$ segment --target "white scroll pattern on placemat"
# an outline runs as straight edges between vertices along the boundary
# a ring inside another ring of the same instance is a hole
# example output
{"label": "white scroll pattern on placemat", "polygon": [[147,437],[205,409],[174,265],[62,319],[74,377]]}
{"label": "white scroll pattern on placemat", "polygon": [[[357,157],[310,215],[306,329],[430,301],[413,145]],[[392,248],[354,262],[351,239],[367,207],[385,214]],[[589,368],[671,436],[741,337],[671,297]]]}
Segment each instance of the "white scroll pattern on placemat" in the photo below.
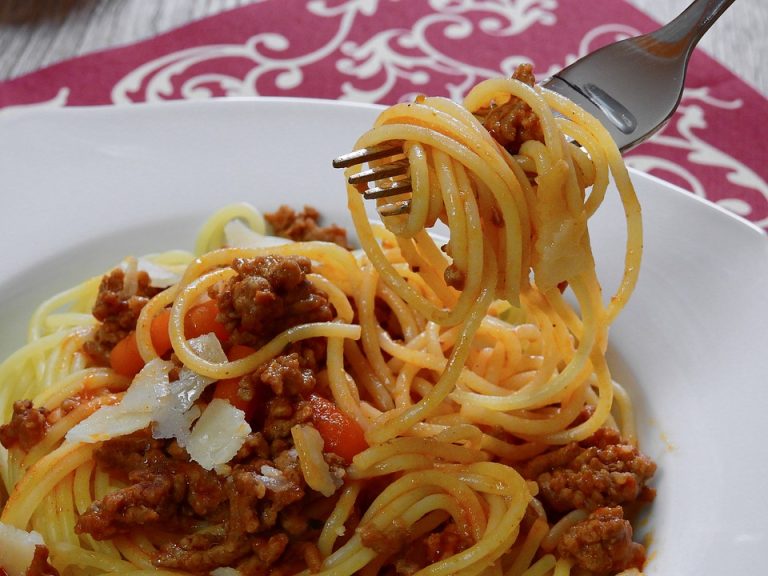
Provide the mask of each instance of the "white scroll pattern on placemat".
{"label": "white scroll pattern on placemat", "polygon": [[[177,51],[144,63],[117,82],[110,93],[115,104],[174,99],[208,98],[216,95],[259,96],[259,86],[268,87],[271,94],[300,90],[314,66],[332,61],[339,91],[331,97],[366,102],[410,100],[419,92],[443,94],[457,100],[477,81],[500,74],[509,75],[519,63],[529,61],[525,54],[511,54],[499,60],[498,68],[473,65],[471,54],[447,53],[434,43],[436,35],[447,40],[465,40],[473,36],[508,37],[519,35],[535,25],[554,26],[557,22],[558,0],[429,0],[430,11],[397,27],[380,26],[368,39],[354,38],[355,23],[393,10],[398,0],[349,0],[338,3],[327,0],[311,0],[305,4],[306,16],[325,26],[335,26],[320,44],[298,31],[295,37],[273,32],[256,33],[243,43],[206,45]],[[696,194],[716,201],[725,208],[768,227],[768,219],[755,216],[749,202],[722,194],[727,185],[707,193],[695,166],[721,169],[723,182],[768,199],[768,184],[754,171],[714,143],[699,137],[708,126],[708,115],[734,111],[743,105],[739,100],[727,102],[713,98],[707,88],[686,91],[682,105],[665,130],[655,137],[652,149],[644,148],[628,157],[628,164],[641,170],[673,178]],[[637,34],[637,29],[621,24],[603,24],[586,32],[579,43],[577,52],[565,54],[561,61],[538,67],[550,74],[604,44]],[[224,65],[225,61],[238,63],[237,67]],[[305,95],[314,96],[309,88]]]}

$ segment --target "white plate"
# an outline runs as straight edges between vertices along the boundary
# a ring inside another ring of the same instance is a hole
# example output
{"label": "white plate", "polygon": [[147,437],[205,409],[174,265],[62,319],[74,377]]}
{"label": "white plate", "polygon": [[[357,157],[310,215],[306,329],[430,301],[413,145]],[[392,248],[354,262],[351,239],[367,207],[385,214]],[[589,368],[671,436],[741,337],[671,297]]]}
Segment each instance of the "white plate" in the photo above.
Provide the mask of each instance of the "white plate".
{"label": "white plate", "polygon": [[[357,136],[371,125],[377,107],[317,101],[266,99],[262,100],[190,102],[118,108],[21,111],[0,113],[0,357],[4,357],[23,342],[26,321],[36,303],[57,291],[108,269],[125,255],[191,247],[199,225],[214,209],[233,201],[248,201],[263,209],[312,203],[337,222],[347,224],[342,175],[330,167],[330,158],[351,148]],[[629,385],[637,403],[644,447],[658,462],[657,495],[648,523],[653,539],[648,575],[736,574],[762,566],[768,539],[768,499],[764,496],[763,479],[768,471],[768,418],[764,417],[768,401],[768,240],[760,230],[659,180],[637,173],[633,177],[644,208],[646,241],[643,268],[635,296],[611,332],[611,359],[615,374]],[[622,266],[623,215],[613,196],[605,205],[591,232],[608,292],[614,286]]]}

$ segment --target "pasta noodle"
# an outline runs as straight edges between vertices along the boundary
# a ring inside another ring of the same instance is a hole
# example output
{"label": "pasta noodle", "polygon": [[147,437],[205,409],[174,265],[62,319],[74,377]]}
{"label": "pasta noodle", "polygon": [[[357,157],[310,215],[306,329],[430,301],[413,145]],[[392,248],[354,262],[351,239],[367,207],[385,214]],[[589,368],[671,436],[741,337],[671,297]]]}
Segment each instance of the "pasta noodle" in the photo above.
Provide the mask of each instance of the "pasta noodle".
{"label": "pasta noodle", "polygon": [[[0,365],[0,410],[5,423],[23,412],[14,402],[29,398],[24,414],[43,414],[42,434],[27,445],[20,438],[3,439],[0,473],[7,493],[0,524],[41,534],[52,566],[62,574],[177,574],[191,569],[194,546],[150,519],[130,524],[125,512],[115,532],[95,532],[82,523],[82,517],[102,513],[110,496],[128,489],[133,481],[110,470],[101,447],[148,428],[173,461],[174,449],[187,450],[183,466],[194,466],[226,492],[237,480],[242,450],[259,429],[244,397],[219,396],[228,381],[238,390],[257,377],[270,384],[266,406],[288,393],[268,379],[264,366],[287,367],[287,354],[321,341],[322,355],[300,409],[312,415],[291,427],[280,456],[264,457],[247,469],[261,493],[249,505],[237,490],[229,492],[230,506],[261,506],[260,500],[293,488],[288,470],[300,470],[302,493],[314,493],[297,503],[305,517],[300,532],[284,516],[267,531],[239,533],[238,546],[246,546],[222,563],[195,564],[201,572],[563,576],[574,573],[579,557],[561,548],[565,535],[606,508],[586,503],[570,511],[552,505],[548,487],[531,471],[544,461],[536,458],[606,448],[594,439],[606,429],[618,430],[628,450],[637,440],[629,395],[612,379],[605,358],[609,326],[630,297],[639,271],[642,244],[640,209],[616,145],[595,119],[557,95],[515,79],[490,80],[475,86],[461,106],[441,97],[394,105],[357,142],[357,148],[397,142],[409,165],[412,192],[379,203],[409,201],[409,211],[385,217],[382,224],[371,224],[357,186],[348,186],[348,203],[360,249],[352,252],[327,241],[272,242],[262,214],[246,205],[229,206],[210,218],[196,244],[197,253],[156,254],[122,263],[120,291],[128,300],[142,292],[142,269],[166,278],[144,301],[127,336],[113,348],[107,365],[96,362],[86,343],[96,341],[101,324],[90,313],[108,279],[87,281],[43,303],[32,318],[28,344]],[[301,303],[326,301],[332,316],[312,318],[313,309],[260,340],[226,314],[222,287],[263,286],[268,274],[246,276],[253,263],[298,262],[302,266]],[[589,240],[588,221],[599,207],[612,177],[622,200],[627,220],[626,268],[618,291],[604,303]],[[486,111],[509,103],[525,105],[541,128],[541,138],[528,140],[510,154],[478,119]],[[181,532],[217,546],[232,537],[237,513],[197,513]],[[190,317],[213,301],[219,306],[213,323],[227,329],[190,336]],[[116,365],[117,347],[131,341],[138,361],[137,376]],[[439,218],[448,225],[450,236],[444,247],[427,232]],[[232,244],[234,222],[246,223],[250,247]],[[256,571],[254,558],[262,559],[279,539],[283,546],[272,562]],[[159,318],[166,321],[168,346],[158,344]],[[624,567],[639,567],[636,553]],[[604,573],[582,564],[581,573]]]}

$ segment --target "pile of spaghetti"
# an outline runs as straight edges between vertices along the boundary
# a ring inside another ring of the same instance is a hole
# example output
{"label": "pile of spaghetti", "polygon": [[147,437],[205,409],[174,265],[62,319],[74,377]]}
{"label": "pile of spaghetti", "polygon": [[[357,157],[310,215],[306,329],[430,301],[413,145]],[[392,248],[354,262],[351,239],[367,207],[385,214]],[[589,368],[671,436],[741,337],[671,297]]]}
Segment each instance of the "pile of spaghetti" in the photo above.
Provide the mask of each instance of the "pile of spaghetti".
{"label": "pile of spaghetti", "polygon": [[[285,207],[264,218],[242,204],[219,211],[203,228],[195,254],[175,252],[128,259],[106,276],[88,281],[43,303],[32,319],[28,344],[0,365],[3,504],[0,519],[0,564],[7,574],[378,574],[545,575],[633,573],[642,568],[646,550],[633,540],[627,516],[654,494],[646,485],[656,466],[637,449],[630,398],[611,378],[605,359],[608,326],[628,300],[637,278],[641,248],[640,210],[617,148],[599,123],[569,102],[532,85],[529,70],[521,69],[513,79],[483,81],[467,96],[464,107],[441,98],[423,98],[385,110],[357,147],[396,142],[410,165],[410,211],[370,224],[359,191],[351,186],[347,197],[361,249],[351,251],[341,228],[320,228],[315,210],[296,213]],[[604,305],[586,225],[605,195],[612,174],[628,217],[625,274],[616,294]],[[450,238],[436,242],[427,231],[440,219],[448,225]]]}

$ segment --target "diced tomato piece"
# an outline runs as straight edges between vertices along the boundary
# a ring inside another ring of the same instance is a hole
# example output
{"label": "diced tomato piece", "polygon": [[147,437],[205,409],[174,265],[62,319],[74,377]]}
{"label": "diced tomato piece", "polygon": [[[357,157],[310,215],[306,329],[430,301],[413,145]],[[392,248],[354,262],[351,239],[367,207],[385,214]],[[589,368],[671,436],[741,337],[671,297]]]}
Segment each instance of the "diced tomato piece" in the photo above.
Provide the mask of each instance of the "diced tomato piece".
{"label": "diced tomato piece", "polygon": [[323,438],[325,451],[334,453],[343,458],[347,464],[351,463],[353,457],[368,447],[363,430],[357,422],[345,414],[332,402],[317,395],[311,395],[310,402],[312,409],[312,423]]}
{"label": "diced tomato piece", "polygon": [[[219,398],[227,400],[235,407],[241,410],[245,413],[246,420],[250,421],[263,400],[263,394],[259,394],[255,389],[253,398],[249,399],[243,398],[238,395],[238,391],[242,377],[236,377],[234,378],[224,379],[217,382],[214,391],[214,398]],[[255,352],[255,349],[247,346],[236,344],[231,347],[227,355],[230,361],[238,360],[246,357]]]}
{"label": "diced tomato piece", "polygon": [[225,326],[216,320],[219,311],[216,301],[209,300],[200,304],[194,306],[188,311],[184,321],[184,329],[186,338],[190,339],[198,337],[212,332],[223,343],[227,342],[229,335]]}
{"label": "diced tomato piece", "polygon": [[245,345],[237,344],[232,345],[227,353],[228,360],[233,361],[240,360],[249,356],[257,351],[253,348]]}
{"label": "diced tomato piece", "polygon": [[120,374],[132,378],[143,368],[144,362],[139,352],[136,339],[135,332],[131,332],[117,343],[110,353],[110,364],[113,369]]}
{"label": "diced tomato piece", "polygon": [[159,356],[163,356],[172,348],[169,332],[170,309],[165,309],[153,318],[150,329],[152,343],[155,350]]}
{"label": "diced tomato piece", "polygon": [[214,398],[226,399],[232,406],[243,411],[247,420],[253,415],[254,407],[251,399],[242,398],[238,393],[241,377],[237,377],[218,381],[213,394]]}

